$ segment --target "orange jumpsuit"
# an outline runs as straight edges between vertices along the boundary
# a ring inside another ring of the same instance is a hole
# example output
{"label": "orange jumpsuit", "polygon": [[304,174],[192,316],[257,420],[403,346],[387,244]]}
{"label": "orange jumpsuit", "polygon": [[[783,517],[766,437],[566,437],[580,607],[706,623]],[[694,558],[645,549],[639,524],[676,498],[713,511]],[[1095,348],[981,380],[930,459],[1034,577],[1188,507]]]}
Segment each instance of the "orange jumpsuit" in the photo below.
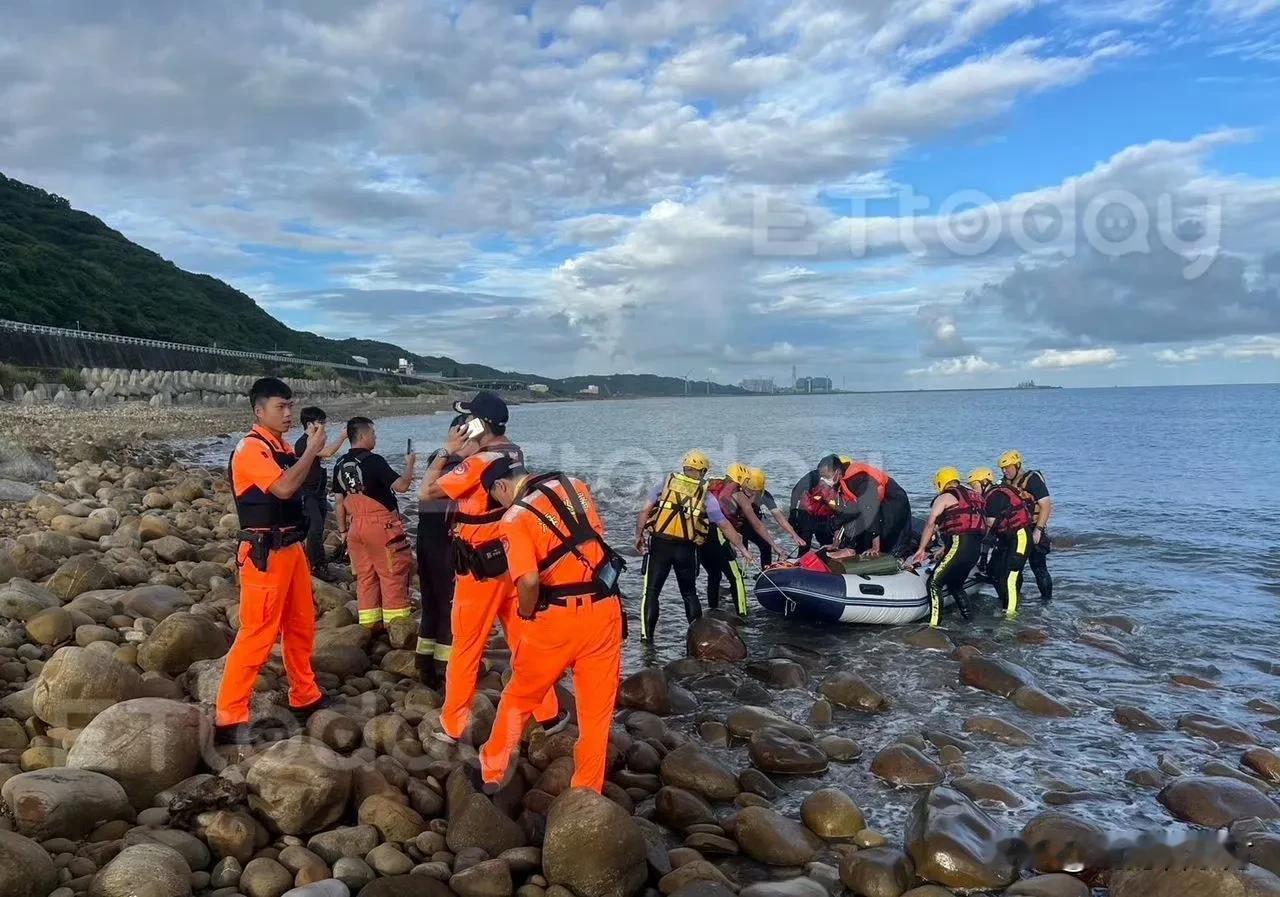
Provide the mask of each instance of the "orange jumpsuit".
{"label": "orange jumpsuit", "polygon": [[[315,614],[311,574],[303,541],[269,553],[266,571],[260,571],[248,558],[250,545],[243,543],[239,546],[238,559],[240,583],[240,629],[227,657],[217,699],[216,725],[227,726],[248,723],[251,694],[259,672],[283,636],[283,661],[290,683],[289,705],[300,709],[322,698],[311,664],[315,629]],[[233,453],[230,468],[233,491],[239,505],[253,495],[260,502],[289,504],[270,495],[269,489],[283,473],[293,451],[269,431],[255,425],[256,438],[243,438]]]}
{"label": "orange jumpsuit", "polygon": [[[526,624],[518,647],[513,654],[513,674],[502,695],[490,739],[479,752],[484,781],[494,783],[502,781],[531,714],[545,692],[572,668],[579,729],[572,786],[601,791],[605,780],[607,750],[620,677],[622,645],[621,601],[616,595],[608,598],[581,596],[559,599],[564,605],[552,604]],[[555,522],[562,534],[568,532],[550,502],[540,492],[532,492],[508,511],[502,520],[502,536],[513,581],[534,572],[544,588],[590,583],[605,554],[599,543],[586,543],[578,548],[582,557],[570,552],[540,572],[540,567],[563,540],[522,503],[531,506]],[[604,529],[595,504],[585,484],[571,479],[593,529],[603,537]],[[557,482],[548,487],[561,496],[566,492]]]}
{"label": "orange jumpsuit", "polygon": [[409,589],[414,563],[402,520],[398,512],[391,512],[377,500],[358,493],[343,496],[344,509],[349,518],[347,544],[356,583],[360,625],[371,627],[410,616]]}
{"label": "orange jumpsuit", "polygon": [[[450,738],[461,739],[468,724],[483,654],[496,620],[500,620],[513,655],[518,648],[524,623],[517,615],[515,586],[507,573],[483,581],[468,573],[457,573],[451,617],[453,636],[452,654],[446,669],[445,695],[440,714],[441,728]],[[443,492],[458,505],[455,513],[471,519],[490,517],[491,521],[475,523],[459,522],[455,527],[454,538],[474,547],[493,542],[500,537],[501,509],[496,507],[481,483],[481,476],[488,465],[499,458],[520,452],[514,445],[505,450],[490,449],[471,456],[437,481]],[[559,707],[552,682],[544,691],[534,716],[541,721],[549,721],[558,717]]]}

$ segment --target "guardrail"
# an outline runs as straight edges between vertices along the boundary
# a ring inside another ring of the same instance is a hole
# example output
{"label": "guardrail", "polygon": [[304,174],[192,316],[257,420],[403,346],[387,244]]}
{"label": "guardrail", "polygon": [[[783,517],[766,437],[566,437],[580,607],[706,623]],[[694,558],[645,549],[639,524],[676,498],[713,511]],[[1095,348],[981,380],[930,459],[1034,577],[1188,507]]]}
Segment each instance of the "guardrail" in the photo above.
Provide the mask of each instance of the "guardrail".
{"label": "guardrail", "polygon": [[[367,373],[383,374],[411,379],[419,382],[450,386],[462,386],[493,381],[464,378],[432,377],[402,373],[396,370],[262,352],[254,352],[180,343],[169,341],[57,327],[0,319],[0,330],[153,348],[198,353],[231,358],[298,364]],[[526,384],[511,380],[502,380],[522,387]]]}

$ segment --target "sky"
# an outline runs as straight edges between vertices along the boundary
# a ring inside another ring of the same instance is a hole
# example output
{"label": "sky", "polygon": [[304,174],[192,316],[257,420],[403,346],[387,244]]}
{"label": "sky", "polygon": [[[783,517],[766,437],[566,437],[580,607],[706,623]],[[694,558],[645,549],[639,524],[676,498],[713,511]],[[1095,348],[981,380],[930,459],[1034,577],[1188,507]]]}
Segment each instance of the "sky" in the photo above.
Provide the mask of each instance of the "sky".
{"label": "sky", "polygon": [[333,337],[379,338],[425,353],[545,375],[650,371],[722,381],[819,375],[850,389],[1002,387],[1026,380],[1070,386],[1277,381],[1280,377],[1280,0],[637,0],[444,3],[419,0],[198,3],[185,0],[121,0],[108,4],[15,0],[0,15],[0,172],[57,193],[184,268],[224,278],[289,325]]}

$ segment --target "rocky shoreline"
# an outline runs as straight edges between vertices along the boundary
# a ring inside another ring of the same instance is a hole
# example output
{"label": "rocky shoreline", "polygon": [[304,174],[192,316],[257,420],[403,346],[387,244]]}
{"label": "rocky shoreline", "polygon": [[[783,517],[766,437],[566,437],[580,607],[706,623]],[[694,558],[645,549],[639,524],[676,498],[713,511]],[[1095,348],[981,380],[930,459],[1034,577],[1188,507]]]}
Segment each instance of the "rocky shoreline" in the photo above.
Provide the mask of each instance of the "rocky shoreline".
{"label": "rocky shoreline", "polygon": [[[284,897],[637,897],[641,894],[687,897],[935,897],[972,892],[1045,897],[1083,897],[1096,887],[1118,897],[1200,894],[1280,895],[1280,836],[1269,832],[1280,811],[1271,795],[1280,777],[1280,759],[1252,732],[1205,714],[1185,713],[1173,725],[1190,736],[1240,751],[1238,768],[1221,763],[1192,776],[1170,763],[1130,774],[1159,793],[1171,819],[1193,826],[1179,844],[1122,844],[1070,806],[1082,797],[1064,784],[1059,801],[1016,832],[1006,829],[996,808],[1018,798],[996,781],[969,774],[965,758],[1008,749],[1032,737],[1014,722],[1020,713],[1051,719],[1076,712],[980,639],[924,629],[903,636],[924,659],[954,666],[957,684],[1008,703],[1009,713],[970,716],[953,731],[922,728],[904,715],[897,737],[863,754],[858,721],[895,714],[892,698],[852,669],[830,669],[826,658],[789,645],[746,644],[733,620],[711,613],[689,629],[685,657],[660,667],[628,670],[622,686],[605,796],[570,790],[573,734],[530,732],[515,779],[491,799],[476,791],[467,770],[475,749],[435,740],[441,696],[414,678],[415,622],[399,621],[375,640],[357,624],[350,585],[316,581],[318,627],[314,666],[334,705],[299,721],[288,712],[279,655],[262,671],[254,715],[277,721],[272,740],[250,749],[212,748],[209,709],[240,617],[233,558],[236,523],[222,471],[192,466],[164,442],[237,430],[244,415],[233,410],[122,405],[71,413],[51,406],[0,407],[0,435],[8,441],[0,471],[31,492],[0,504],[0,897],[189,897]],[[849,764],[865,764],[881,786],[917,795],[903,831],[870,830],[863,811],[874,798],[820,781]],[[510,656],[495,639],[475,706],[475,742],[490,725]],[[1116,707],[1114,725],[1138,734],[1172,728],[1138,707]],[[808,692],[808,712],[791,719],[771,707],[780,690]],[[817,781],[792,815],[780,784]],[[728,713],[700,713],[701,696],[733,695]],[[1257,711],[1280,718],[1280,708],[1259,698]],[[1109,626],[1121,638],[1128,621],[1115,616]],[[399,413],[424,413],[422,398]]]}

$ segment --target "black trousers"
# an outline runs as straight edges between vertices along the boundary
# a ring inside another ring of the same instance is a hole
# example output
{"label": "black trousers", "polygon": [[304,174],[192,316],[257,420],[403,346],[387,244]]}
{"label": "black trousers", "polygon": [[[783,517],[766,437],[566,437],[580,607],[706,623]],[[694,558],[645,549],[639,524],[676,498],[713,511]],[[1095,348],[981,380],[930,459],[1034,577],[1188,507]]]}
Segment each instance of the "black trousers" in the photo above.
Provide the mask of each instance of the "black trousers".
{"label": "black trousers", "polygon": [[992,554],[989,564],[988,573],[1005,608],[1006,615],[1013,616],[1017,612],[1024,568],[1028,561],[1031,544],[1031,532],[1029,528],[1022,528],[1013,532],[999,536],[997,545]]}
{"label": "black trousers", "polygon": [[930,626],[939,625],[945,595],[950,595],[957,604],[963,608],[967,599],[964,590],[965,583],[977,562],[981,553],[982,535],[977,533],[967,533],[945,538],[943,556],[930,574],[927,585],[931,608]]}
{"label": "black trousers", "polygon": [[790,521],[793,527],[804,542],[805,548],[830,545],[834,542],[835,530],[831,523],[830,518],[820,519],[815,517],[803,510],[796,508],[790,512]]}
{"label": "black trousers", "polygon": [[417,654],[430,655],[443,664],[449,661],[452,649],[451,614],[454,590],[454,573],[452,561],[453,540],[441,514],[420,514],[419,519],[417,550],[418,568],[422,602]]}
{"label": "black trousers", "polygon": [[903,547],[910,536],[911,522],[911,512],[909,499],[904,492],[898,490],[901,494],[888,494],[881,508],[880,515],[881,553],[899,556],[903,553]]}
{"label": "black trousers", "polygon": [[1028,562],[1036,582],[1042,601],[1047,602],[1052,601],[1053,579],[1047,567],[1047,557],[1051,550],[1051,545],[1048,533],[1042,531],[1040,543],[1032,542],[1028,556]]}
{"label": "black trousers", "polygon": [[692,542],[652,536],[649,543],[649,550],[642,563],[641,630],[642,640],[649,641],[653,639],[659,615],[661,594],[669,574],[674,571],[685,609],[686,620],[690,623],[702,616],[702,609],[697,590],[698,557],[697,548]]}
{"label": "black trousers", "polygon": [[720,603],[720,585],[722,577],[727,579],[732,594],[733,608],[739,615],[745,617],[748,611],[746,582],[735,551],[717,526],[699,549],[699,560],[703,568],[707,573],[707,599],[709,608],[718,608]]}
{"label": "black trousers", "polygon": [[772,547],[770,543],[764,539],[751,527],[749,525],[739,532],[746,543],[758,547],[760,554],[760,564],[762,568],[769,566],[772,562]]}
{"label": "black trousers", "polygon": [[306,529],[305,550],[313,571],[323,570],[328,561],[324,544],[324,532],[328,509],[327,495],[320,491],[304,491],[302,497]]}

